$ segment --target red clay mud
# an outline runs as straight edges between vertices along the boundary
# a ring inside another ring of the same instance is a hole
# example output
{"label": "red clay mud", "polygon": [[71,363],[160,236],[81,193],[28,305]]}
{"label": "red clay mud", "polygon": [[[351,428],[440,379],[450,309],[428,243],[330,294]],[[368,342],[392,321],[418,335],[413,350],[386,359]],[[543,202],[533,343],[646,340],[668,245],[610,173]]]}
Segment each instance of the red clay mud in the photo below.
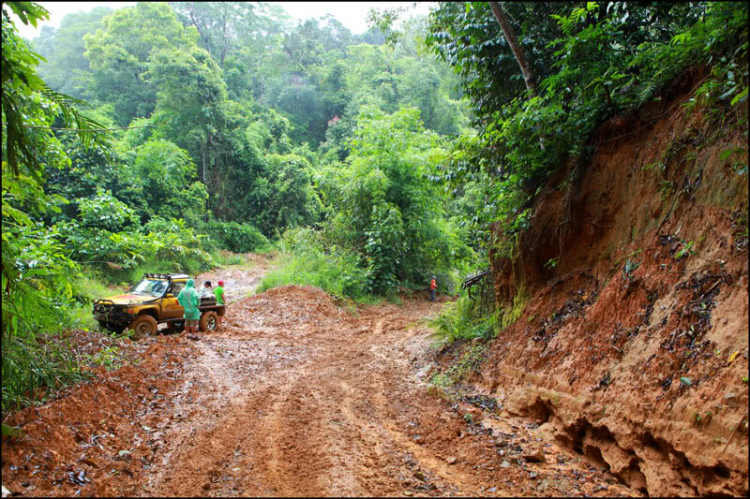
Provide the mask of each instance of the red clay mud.
{"label": "red clay mud", "polygon": [[[72,388],[51,402],[13,414],[9,422],[22,427],[25,436],[18,442],[2,441],[3,484],[18,495],[246,496],[437,495],[576,495],[613,496],[630,495],[629,490],[584,457],[559,446],[531,419],[512,417],[502,411],[485,412],[466,402],[451,403],[435,396],[422,377],[435,358],[431,333],[422,320],[435,315],[441,305],[415,298],[398,305],[367,306],[350,313],[316,287],[284,286],[259,295],[236,299],[228,309],[224,328],[194,341],[178,335],[144,339],[141,363],[111,372],[100,372],[95,381]],[[250,289],[253,283],[237,282]]]}

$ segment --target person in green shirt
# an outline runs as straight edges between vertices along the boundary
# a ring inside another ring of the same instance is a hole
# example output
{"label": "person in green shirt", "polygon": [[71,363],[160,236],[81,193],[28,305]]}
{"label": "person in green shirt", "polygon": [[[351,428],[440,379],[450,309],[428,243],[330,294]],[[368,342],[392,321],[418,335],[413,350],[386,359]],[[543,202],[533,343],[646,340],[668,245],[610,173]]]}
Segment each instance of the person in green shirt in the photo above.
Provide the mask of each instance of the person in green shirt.
{"label": "person in green shirt", "polygon": [[200,312],[199,308],[200,300],[199,294],[195,288],[195,283],[194,279],[189,279],[186,284],[185,288],[178,295],[177,300],[184,310],[185,326],[185,330],[188,334],[192,333],[195,334],[198,322],[200,318]]}
{"label": "person in green shirt", "polygon": [[225,312],[225,308],[226,304],[224,294],[224,288],[223,290],[224,281],[219,279],[217,287],[213,291],[216,298],[217,304],[219,307],[217,311],[218,317],[218,326],[222,325],[223,319]]}

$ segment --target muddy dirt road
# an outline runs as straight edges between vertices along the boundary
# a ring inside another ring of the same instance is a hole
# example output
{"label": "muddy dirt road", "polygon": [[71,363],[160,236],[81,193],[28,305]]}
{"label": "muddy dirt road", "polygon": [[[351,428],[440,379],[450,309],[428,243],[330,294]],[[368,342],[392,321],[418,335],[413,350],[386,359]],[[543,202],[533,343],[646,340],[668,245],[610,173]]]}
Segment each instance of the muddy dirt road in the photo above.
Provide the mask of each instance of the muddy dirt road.
{"label": "muddy dirt road", "polygon": [[[18,442],[3,441],[3,484],[17,495],[253,496],[554,495],[632,495],[616,479],[571,450],[562,449],[533,421],[511,417],[500,410],[483,411],[465,401],[440,399],[425,378],[434,358],[433,342],[424,320],[435,315],[441,306],[422,299],[344,311],[324,292],[312,287],[287,286],[242,299],[230,284],[250,290],[267,267],[263,261],[249,269],[231,269],[223,272],[231,302],[223,329],[194,341],[176,336],[151,337],[140,344],[145,360],[137,366],[100,374],[96,381],[77,387],[42,407],[14,415],[13,422],[24,427],[25,437]],[[198,279],[222,277],[215,271]]]}

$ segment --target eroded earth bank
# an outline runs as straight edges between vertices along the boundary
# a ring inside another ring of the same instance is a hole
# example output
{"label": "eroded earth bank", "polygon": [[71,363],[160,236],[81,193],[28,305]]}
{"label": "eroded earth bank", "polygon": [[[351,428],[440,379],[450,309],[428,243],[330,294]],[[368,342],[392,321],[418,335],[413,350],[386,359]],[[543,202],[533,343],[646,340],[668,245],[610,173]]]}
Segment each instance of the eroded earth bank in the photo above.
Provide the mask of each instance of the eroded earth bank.
{"label": "eroded earth bank", "polygon": [[593,156],[560,170],[537,199],[528,229],[512,251],[494,251],[492,262],[495,294],[498,304],[524,310],[493,344],[478,383],[515,414],[540,414],[551,434],[599,462],[634,490],[653,495],[748,495],[748,211],[746,102],[739,111],[720,112],[688,106],[707,74],[698,68],[684,74],[658,100],[629,115],[612,118],[593,137]]}

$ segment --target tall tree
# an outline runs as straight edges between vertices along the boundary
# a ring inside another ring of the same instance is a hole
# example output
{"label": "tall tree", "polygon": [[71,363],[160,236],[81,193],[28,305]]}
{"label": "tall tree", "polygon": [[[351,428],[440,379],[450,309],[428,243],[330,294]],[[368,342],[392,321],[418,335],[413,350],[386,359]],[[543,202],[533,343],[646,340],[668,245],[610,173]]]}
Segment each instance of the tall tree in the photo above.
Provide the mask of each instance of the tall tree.
{"label": "tall tree", "polygon": [[47,60],[39,65],[39,74],[49,85],[53,89],[78,98],[87,98],[91,97],[88,92],[91,81],[91,71],[89,61],[84,55],[85,51],[84,37],[102,27],[102,20],[113,12],[108,6],[94,7],[89,13],[79,12],[66,15],[61,22],[60,28],[56,30],[49,26],[43,26],[39,36],[33,40],[34,47]]}
{"label": "tall tree", "polygon": [[121,8],[103,20],[103,28],[84,36],[87,57],[95,74],[93,80],[93,93],[98,100],[114,104],[117,122],[126,126],[134,117],[149,117],[156,104],[157,88],[149,82],[146,76],[151,55],[161,50],[172,48],[189,52],[196,42],[197,34],[194,28],[185,29],[177,19],[172,9],[165,3],[140,2],[133,7]]}
{"label": "tall tree", "polygon": [[490,1],[490,6],[516,59],[524,77],[525,84],[532,97],[537,96],[536,83],[536,79],[532,67],[528,61],[525,53],[517,38],[515,33],[508,20],[505,13],[498,2]]}
{"label": "tall tree", "polygon": [[200,179],[207,184],[210,167],[218,153],[219,136],[223,133],[225,121],[224,109],[227,99],[226,85],[221,77],[221,70],[206,51],[194,45],[191,51],[167,49],[154,53],[150,65],[148,76],[159,89],[155,116],[163,123],[159,126],[179,145],[186,148],[200,164]]}

